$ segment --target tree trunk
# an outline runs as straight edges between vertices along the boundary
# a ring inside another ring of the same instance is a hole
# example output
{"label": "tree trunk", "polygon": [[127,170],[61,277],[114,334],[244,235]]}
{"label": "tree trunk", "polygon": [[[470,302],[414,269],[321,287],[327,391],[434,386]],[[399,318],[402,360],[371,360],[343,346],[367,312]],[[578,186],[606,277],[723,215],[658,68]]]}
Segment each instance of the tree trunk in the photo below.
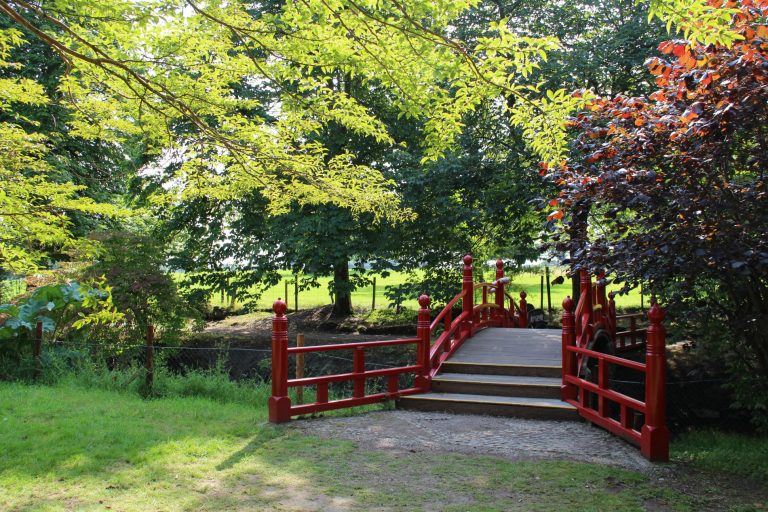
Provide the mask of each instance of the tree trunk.
{"label": "tree trunk", "polygon": [[332,312],[333,316],[348,316],[352,314],[351,293],[351,283],[349,277],[348,261],[345,259],[334,264],[334,281],[333,285],[335,298],[334,307]]}

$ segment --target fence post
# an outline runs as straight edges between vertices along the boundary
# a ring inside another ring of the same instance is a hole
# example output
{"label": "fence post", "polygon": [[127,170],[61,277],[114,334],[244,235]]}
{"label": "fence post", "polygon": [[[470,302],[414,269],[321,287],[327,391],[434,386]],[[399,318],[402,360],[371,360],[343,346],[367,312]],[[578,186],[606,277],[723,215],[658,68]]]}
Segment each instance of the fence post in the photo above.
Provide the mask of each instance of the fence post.
{"label": "fence post", "polygon": [[507,326],[506,316],[504,313],[504,285],[501,281],[504,276],[504,265],[503,260],[499,259],[496,262],[496,271],[495,294],[495,302],[498,307],[493,314],[500,319],[501,326]]}
{"label": "fence post", "polygon": [[528,294],[524,290],[520,292],[519,310],[520,308],[519,327],[524,328],[528,328],[528,314],[526,298]]}
{"label": "fence post", "polygon": [[154,381],[154,350],[155,330],[154,325],[150,324],[147,328],[145,339],[146,343],[145,366],[146,371],[145,380],[146,388],[148,393],[151,393]]}
{"label": "fence post", "polygon": [[373,311],[375,310],[376,302],[376,287],[377,281],[375,276],[373,277],[372,288],[372,306],[371,310]]}
{"label": "fence post", "polygon": [[420,367],[420,373],[416,378],[416,387],[426,392],[430,390],[431,386],[431,379],[430,374],[431,370],[430,357],[431,340],[430,325],[430,297],[427,295],[422,295],[417,299],[420,306],[418,313],[417,332],[417,336],[420,340],[417,352],[417,363]]}
{"label": "fence post", "polygon": [[616,345],[617,323],[617,319],[615,299],[616,292],[612,291],[608,295],[609,300],[608,305],[608,316],[609,320],[608,324],[610,327],[610,334],[614,342],[614,346]]}
{"label": "fence post", "polygon": [[285,302],[278,298],[273,305],[274,314],[272,325],[272,395],[269,400],[269,422],[274,423],[282,423],[290,420],[291,401],[288,395],[288,356],[287,352],[288,342],[288,322],[285,316],[287,307]]}
{"label": "fence post", "polygon": [[561,400],[575,400],[577,390],[575,385],[566,382],[566,375],[576,376],[576,361],[575,354],[566,349],[570,346],[575,346],[575,316],[573,311],[574,302],[569,295],[564,300],[562,304],[564,311],[562,318],[562,373],[561,396]]}
{"label": "fence post", "polygon": [[550,277],[550,271],[549,266],[545,267],[546,285],[547,300],[548,320],[551,321],[552,319],[551,290]]}
{"label": "fence post", "polygon": [[[295,370],[296,379],[303,379],[305,375],[305,358],[303,353],[296,354],[296,372]],[[299,385],[296,389],[297,404],[303,404],[304,387]],[[303,347],[305,344],[305,335],[302,333],[297,334],[296,345],[298,347]]]}
{"label": "fence post", "polygon": [[474,299],[474,292],[473,269],[472,265],[473,261],[473,257],[468,254],[463,257],[464,264],[463,271],[463,281],[462,285],[463,295],[462,304],[463,314],[465,314],[464,327],[461,328],[466,332],[467,338],[472,336],[474,319],[473,317]]}
{"label": "fence post", "polygon": [[33,342],[33,355],[35,368],[34,371],[34,379],[36,380],[40,377],[42,372],[41,359],[41,352],[43,333],[43,324],[40,320],[36,323]]}
{"label": "fence post", "polygon": [[[284,291],[286,307],[288,310],[289,302],[288,298],[289,296],[289,282],[287,278],[284,281]],[[296,311],[295,307],[293,311]]]}
{"label": "fence post", "polygon": [[657,304],[653,304],[648,314],[649,324],[647,331],[645,400],[647,410],[645,422],[641,430],[641,453],[651,461],[669,461],[669,439],[670,435],[666,422],[666,401],[665,397],[666,385],[665,329],[662,324],[665,314],[662,308]]}
{"label": "fence post", "polygon": [[299,308],[298,297],[299,293],[298,274],[294,274],[294,312],[298,312]]}

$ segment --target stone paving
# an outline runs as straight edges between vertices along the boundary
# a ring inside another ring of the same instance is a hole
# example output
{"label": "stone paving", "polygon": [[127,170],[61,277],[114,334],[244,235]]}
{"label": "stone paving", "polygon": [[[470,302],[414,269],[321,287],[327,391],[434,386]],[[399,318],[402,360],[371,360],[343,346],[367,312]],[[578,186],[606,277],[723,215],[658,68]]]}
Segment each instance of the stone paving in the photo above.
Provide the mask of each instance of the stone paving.
{"label": "stone paving", "polygon": [[335,417],[293,420],[289,427],[306,434],[329,438],[337,438],[355,441],[361,449],[383,449],[418,452],[425,451],[491,455],[512,459],[564,459],[609,465],[645,472],[653,472],[660,467],[651,463],[640,455],[638,448],[586,422],[564,422],[441,413],[396,410],[375,412],[348,417]]}

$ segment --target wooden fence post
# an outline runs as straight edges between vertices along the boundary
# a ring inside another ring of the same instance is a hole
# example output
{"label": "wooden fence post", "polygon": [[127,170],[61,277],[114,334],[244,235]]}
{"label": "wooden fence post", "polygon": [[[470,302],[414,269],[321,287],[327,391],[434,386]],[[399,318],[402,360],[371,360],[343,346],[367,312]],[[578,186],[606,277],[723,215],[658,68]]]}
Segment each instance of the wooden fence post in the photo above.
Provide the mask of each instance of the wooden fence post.
{"label": "wooden fence post", "polygon": [[146,389],[148,393],[151,393],[154,381],[154,350],[155,330],[154,325],[150,324],[147,328],[145,339],[146,343],[145,366],[146,371],[145,380]]}
{"label": "wooden fence post", "polygon": [[473,316],[474,300],[473,266],[472,268],[473,258],[470,254],[466,254],[463,259],[464,264],[463,271],[463,279],[462,288],[463,292],[462,307],[465,317],[463,330],[467,332],[467,337],[471,337],[473,333],[473,326],[474,320]]}
{"label": "wooden fence post", "polygon": [[420,306],[418,313],[417,332],[417,336],[420,340],[417,352],[417,363],[420,367],[419,374],[416,379],[415,386],[426,392],[430,390],[431,386],[431,379],[430,374],[431,370],[430,359],[431,338],[430,329],[430,297],[427,295],[422,295],[417,299]]}
{"label": "wooden fence post", "polygon": [[544,305],[544,290],[545,278],[543,274],[541,277],[540,275],[540,308],[539,308],[543,313]]}
{"label": "wooden fence post", "polygon": [[576,361],[575,354],[566,349],[570,346],[575,346],[575,340],[576,334],[575,327],[574,302],[569,295],[564,300],[562,304],[564,311],[562,318],[562,373],[561,396],[561,400],[575,400],[577,389],[575,385],[566,382],[566,375],[576,376]]}
{"label": "wooden fence post", "polygon": [[299,290],[298,279],[299,281],[298,274],[294,274],[294,311],[298,313],[299,307],[298,300]]}
{"label": "wooden fence post", "polygon": [[33,343],[33,355],[35,368],[34,369],[34,378],[36,381],[40,377],[42,372],[41,357],[42,344],[43,332],[43,322],[38,321],[35,327]]}
{"label": "wooden fence post", "polygon": [[547,302],[548,318],[550,322],[552,319],[552,312],[551,295],[550,272],[549,267],[545,267],[546,284]]}
{"label": "wooden fence post", "polygon": [[272,326],[272,395],[269,400],[269,422],[274,423],[282,423],[290,420],[291,401],[288,395],[288,355],[287,351],[288,345],[288,322],[285,316],[287,309],[286,303],[279,298],[273,305],[274,316]]}
{"label": "wooden fence post", "polygon": [[376,288],[377,280],[375,276],[373,277],[372,288],[372,306],[371,310],[374,311],[376,306]]}
{"label": "wooden fence post", "polygon": [[665,316],[663,309],[654,303],[648,313],[649,325],[647,331],[645,400],[647,411],[644,425],[641,430],[641,453],[651,461],[669,461],[669,440],[670,434],[666,422],[666,359],[665,355],[666,331],[662,324]]}
{"label": "wooden fence post", "polygon": [[[295,373],[296,379],[303,379],[305,376],[305,358],[303,352],[296,355],[296,368]],[[299,385],[296,389],[297,404],[303,404],[304,387]],[[305,335],[302,333],[298,333],[296,341],[296,346],[301,347],[305,346]]]}
{"label": "wooden fence post", "polygon": [[[288,309],[289,303],[288,299],[289,295],[289,280],[286,278],[284,281],[284,296],[286,297],[285,301],[286,305],[286,312]],[[296,311],[295,307],[293,311]]]}

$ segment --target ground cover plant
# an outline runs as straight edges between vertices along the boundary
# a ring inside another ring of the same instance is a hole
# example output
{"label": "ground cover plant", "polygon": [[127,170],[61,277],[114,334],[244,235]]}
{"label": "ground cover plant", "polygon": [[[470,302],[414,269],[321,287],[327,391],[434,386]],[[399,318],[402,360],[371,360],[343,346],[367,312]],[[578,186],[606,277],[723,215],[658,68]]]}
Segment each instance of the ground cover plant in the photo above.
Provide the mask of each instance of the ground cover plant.
{"label": "ground cover plant", "polygon": [[[702,510],[723,505],[721,501],[710,501],[705,489],[688,489],[639,473],[604,466],[564,461],[512,461],[491,457],[370,450],[349,442],[305,437],[288,428],[265,424],[266,407],[261,397],[258,404],[194,397],[144,400],[136,395],[100,389],[87,389],[72,381],[51,386],[0,383],[0,506],[5,510],[146,510],[148,506],[160,510],[345,510],[354,509],[409,510],[430,507],[442,510],[594,510],[641,511],[652,505],[675,511]],[[733,510],[749,510],[748,506],[760,507],[760,497],[742,496],[732,502]]]}

